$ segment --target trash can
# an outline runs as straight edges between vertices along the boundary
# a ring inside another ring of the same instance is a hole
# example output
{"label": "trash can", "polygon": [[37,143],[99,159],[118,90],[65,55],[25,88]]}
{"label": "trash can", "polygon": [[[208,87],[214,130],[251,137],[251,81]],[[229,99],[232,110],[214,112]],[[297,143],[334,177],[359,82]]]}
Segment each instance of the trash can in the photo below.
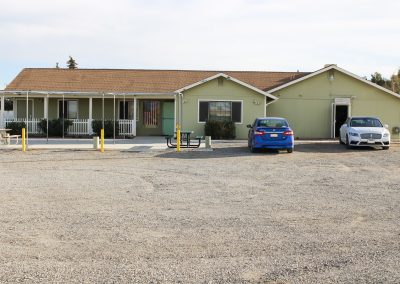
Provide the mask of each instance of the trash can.
{"label": "trash can", "polygon": [[99,138],[98,136],[94,136],[93,139],[93,148],[95,149],[99,149]]}

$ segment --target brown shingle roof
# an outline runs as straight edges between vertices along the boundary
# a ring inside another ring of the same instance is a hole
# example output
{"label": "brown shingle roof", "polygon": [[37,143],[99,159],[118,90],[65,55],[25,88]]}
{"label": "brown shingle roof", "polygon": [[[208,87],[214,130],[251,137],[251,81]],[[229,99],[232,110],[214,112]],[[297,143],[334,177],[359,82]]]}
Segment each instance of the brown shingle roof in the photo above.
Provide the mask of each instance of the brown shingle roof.
{"label": "brown shingle roof", "polygon": [[219,73],[223,73],[253,86],[262,90],[267,90],[297,79],[310,73],[302,72],[268,72],[246,71],[202,71],[180,70],[170,70],[104,69],[73,69],[39,68],[27,68],[22,70],[12,82],[7,86],[5,90],[10,91],[22,91],[26,90],[43,91],[60,91],[83,92],[118,92],[141,93],[169,93],[207,78]]}

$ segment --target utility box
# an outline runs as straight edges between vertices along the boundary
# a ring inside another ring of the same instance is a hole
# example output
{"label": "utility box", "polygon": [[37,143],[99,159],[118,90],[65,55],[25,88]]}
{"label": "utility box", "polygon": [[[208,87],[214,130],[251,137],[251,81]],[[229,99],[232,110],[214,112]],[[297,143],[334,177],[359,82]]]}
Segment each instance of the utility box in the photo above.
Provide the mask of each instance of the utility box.
{"label": "utility box", "polygon": [[98,136],[94,136],[93,139],[93,148],[95,149],[99,149],[99,138]]}
{"label": "utility box", "polygon": [[211,149],[211,144],[212,144],[211,140],[211,136],[205,136],[205,148],[209,149],[210,147]]}

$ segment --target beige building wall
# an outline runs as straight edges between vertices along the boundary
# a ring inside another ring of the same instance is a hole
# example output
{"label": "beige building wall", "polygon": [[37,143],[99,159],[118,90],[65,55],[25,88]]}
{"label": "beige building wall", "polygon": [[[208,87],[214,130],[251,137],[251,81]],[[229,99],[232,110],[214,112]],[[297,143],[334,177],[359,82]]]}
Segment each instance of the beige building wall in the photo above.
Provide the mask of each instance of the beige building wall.
{"label": "beige building wall", "polygon": [[199,100],[220,101],[242,101],[242,123],[236,123],[236,139],[247,139],[248,128],[245,126],[252,123],[256,117],[260,117],[264,116],[265,108],[265,96],[230,80],[220,77],[183,92],[183,116],[182,130],[193,130],[195,135],[204,135],[204,122],[198,122],[199,114]]}
{"label": "beige building wall", "polygon": [[381,90],[341,72],[336,70],[325,72],[298,83],[272,93],[279,98],[276,102],[268,106],[266,112],[268,116],[278,116],[287,118],[289,122],[294,130],[296,138],[331,138],[332,118],[332,105],[335,101],[335,98],[345,98],[350,100],[350,115],[355,116],[375,116],[381,119],[382,123],[388,124],[390,130],[395,126],[400,126],[400,99]]}

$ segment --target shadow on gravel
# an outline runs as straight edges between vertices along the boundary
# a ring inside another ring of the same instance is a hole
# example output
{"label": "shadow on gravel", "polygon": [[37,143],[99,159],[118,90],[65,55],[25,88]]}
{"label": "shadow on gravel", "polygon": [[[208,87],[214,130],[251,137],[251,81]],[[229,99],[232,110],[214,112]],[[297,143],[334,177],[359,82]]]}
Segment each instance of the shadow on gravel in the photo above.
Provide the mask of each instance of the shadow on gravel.
{"label": "shadow on gravel", "polygon": [[373,147],[354,147],[350,149],[348,149],[343,145],[338,144],[340,143],[306,143],[308,144],[303,144],[295,145],[295,151],[297,152],[312,153],[340,153],[359,152],[363,152],[368,151],[366,152],[375,151],[379,151],[382,149],[378,147],[377,148]]}
{"label": "shadow on gravel", "polygon": [[186,159],[209,159],[227,157],[266,156],[266,157],[274,155],[282,155],[282,157],[286,157],[286,155],[295,155],[296,152],[303,153],[342,153],[344,154],[354,152],[362,152],[381,151],[381,148],[363,147],[348,149],[342,145],[334,143],[308,143],[306,144],[300,144],[295,146],[294,153],[290,154],[283,150],[280,151],[276,150],[268,150],[270,149],[261,150],[255,153],[251,153],[248,147],[244,146],[233,146],[227,145],[224,147],[219,146],[212,151],[208,152],[202,151],[182,151],[181,153],[173,152],[164,153],[156,155],[156,157],[163,158]]}
{"label": "shadow on gravel", "polygon": [[173,152],[164,153],[156,155],[156,157],[164,158],[185,159],[212,159],[226,157],[234,157],[245,156],[258,155],[256,154],[251,154],[247,147],[242,147],[234,146],[236,147],[216,148],[211,151],[182,151],[181,153]]}

